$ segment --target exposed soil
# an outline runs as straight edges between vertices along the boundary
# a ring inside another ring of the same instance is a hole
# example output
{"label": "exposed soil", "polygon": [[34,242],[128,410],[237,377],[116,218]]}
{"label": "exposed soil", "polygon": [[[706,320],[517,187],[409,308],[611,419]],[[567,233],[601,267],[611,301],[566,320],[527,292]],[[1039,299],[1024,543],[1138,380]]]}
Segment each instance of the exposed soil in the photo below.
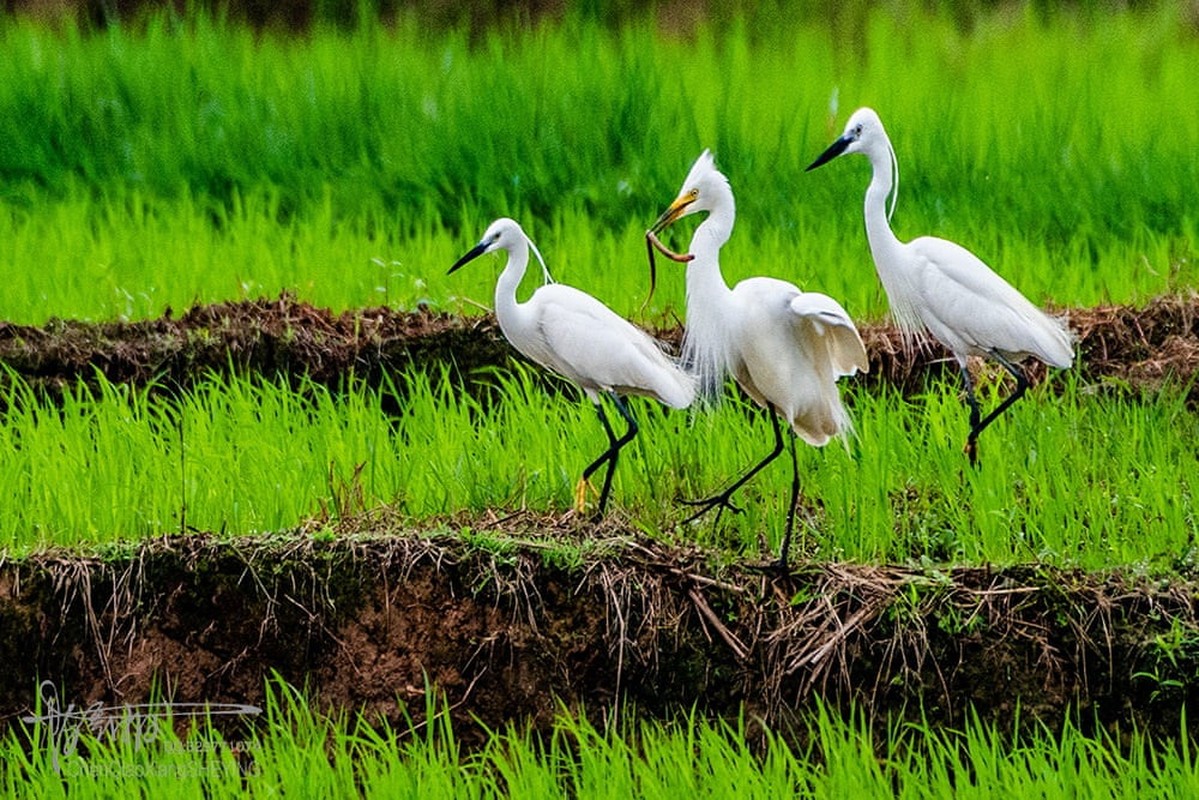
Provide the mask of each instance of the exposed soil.
{"label": "exposed soil", "polygon": [[[321,538],[301,531],[287,537],[220,539],[202,535],[159,539],[103,558],[49,553],[0,565],[0,714],[6,724],[31,710],[38,681],[52,681],[62,703],[118,705],[146,701],[156,680],[176,702],[262,703],[266,679],[274,672],[295,686],[306,686],[321,707],[364,710],[405,726],[404,711],[419,725],[425,718],[427,685],[443,692],[461,738],[470,743],[513,720],[545,727],[559,709],[558,700],[595,717],[612,713],[618,698],[647,716],[664,717],[693,707],[710,716],[745,717],[781,730],[817,696],[842,707],[853,699],[878,713],[960,727],[974,708],[984,720],[1058,723],[1072,707],[1084,726],[1176,736],[1184,723],[1194,736],[1199,724],[1180,715],[1183,702],[1196,700],[1199,641],[1195,581],[1153,582],[1117,574],[1086,574],[1043,567],[930,569],[834,564],[803,564],[789,577],[747,564],[713,569],[696,550],[668,549],[610,523],[599,529],[564,519],[517,517],[500,522],[509,537],[487,547],[471,546],[449,528],[438,534],[413,532],[381,519],[350,519],[336,537]],[[568,564],[545,534],[568,540],[588,537],[596,554]],[[536,530],[539,544],[518,538]],[[475,532],[489,523],[470,519]]]}
{"label": "exposed soil", "polygon": [[[379,307],[336,314],[284,296],[277,299],[195,306],[178,318],[170,314],[152,321],[93,323],[53,320],[41,327],[0,323],[0,360],[27,382],[53,397],[78,380],[94,381],[99,374],[113,382],[155,386],[166,391],[185,389],[211,373],[250,372],[297,381],[302,375],[336,389],[351,375],[372,385],[405,369],[453,365],[452,379],[468,381],[475,370],[521,358],[505,343],[492,317],[464,318],[424,311],[404,312]],[[1075,369],[1081,381],[1098,391],[1155,392],[1166,381],[1188,382],[1199,366],[1199,297],[1162,297],[1140,308],[1117,306],[1065,311],[1078,340],[1079,362]],[[913,353],[903,349],[898,331],[886,322],[859,326],[871,358],[871,373],[854,379],[871,386],[886,381],[906,393],[924,391],[929,379],[957,369],[947,352],[934,343]],[[676,347],[682,332],[676,327],[655,331],[663,341]],[[1199,383],[1188,383],[1189,401],[1199,401]],[[1044,377],[1044,366],[1029,362],[1033,379]]]}
{"label": "exposed soil", "polygon": [[56,397],[79,380],[93,384],[99,375],[111,382],[154,387],[165,392],[182,391],[213,374],[255,373],[296,382],[305,378],[337,389],[350,377],[378,386],[387,374],[448,364],[457,375],[467,375],[481,367],[503,364],[514,355],[491,319],[470,319],[426,312],[397,312],[383,307],[336,314],[284,295],[277,299],[195,306],[178,318],[169,311],[160,319],[138,322],[91,322],[52,320],[41,328],[0,322],[0,360],[43,395]]}

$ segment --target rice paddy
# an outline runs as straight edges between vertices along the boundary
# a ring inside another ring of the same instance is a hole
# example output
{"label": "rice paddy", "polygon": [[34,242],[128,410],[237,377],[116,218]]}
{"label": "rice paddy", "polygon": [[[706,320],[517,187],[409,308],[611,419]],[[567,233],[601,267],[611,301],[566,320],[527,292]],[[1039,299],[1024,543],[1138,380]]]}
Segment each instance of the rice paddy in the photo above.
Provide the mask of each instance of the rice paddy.
{"label": "rice paddy", "polygon": [[[486,404],[418,375],[398,390],[360,388],[338,393],[314,385],[302,392],[254,378],[211,379],[174,405],[152,400],[150,391],[111,385],[70,393],[61,404],[11,396],[0,445],[8,454],[0,474],[8,492],[0,502],[0,543],[14,553],[45,546],[77,546],[135,539],[191,527],[237,534],[284,529],[338,507],[338,497],[352,490],[358,512],[384,503],[413,521],[493,508],[568,511],[580,471],[606,444],[589,402],[550,394],[521,372],[495,375],[498,396]],[[937,384],[915,402],[891,393],[850,392],[857,435],[844,446],[799,450],[808,520],[802,533],[804,553],[813,559],[876,562],[1012,563],[1029,560],[1095,569],[1121,565],[1164,571],[1193,560],[1199,469],[1194,455],[1199,425],[1180,392],[1164,392],[1149,401],[1089,395],[1065,376],[1061,393],[1038,392],[982,442],[986,469],[970,471],[961,460],[967,416],[953,386]],[[615,473],[614,508],[656,536],[715,545],[752,557],[781,538],[790,471],[780,462],[745,489],[744,514],[677,527],[687,511],[677,500],[707,495],[769,450],[772,434],[763,414],[734,399],[711,413],[663,412],[651,403],[633,403],[643,430]],[[397,417],[384,410],[399,405],[405,410]]]}
{"label": "rice paddy", "polygon": [[[932,232],[969,245],[1035,301],[1067,306],[1136,301],[1194,286],[1199,167],[1191,155],[1199,124],[1189,97],[1199,46],[1183,7],[1165,4],[1151,11],[1039,17],[1030,9],[981,15],[969,33],[946,18],[901,4],[871,13],[865,5],[830,22],[814,12],[731,25],[670,34],[642,19],[612,30],[570,16],[516,31],[498,27],[473,41],[461,32],[428,30],[411,17],[350,32],[319,29],[302,38],[168,16],[93,33],[10,20],[1,29],[0,148],[0,253],[11,278],[0,304],[4,320],[39,323],[48,318],[146,318],[193,303],[295,290],[301,298],[338,309],[385,302],[409,308],[421,301],[469,313],[491,296],[485,269],[453,280],[443,272],[495,216],[516,216],[547,255],[555,274],[633,315],[647,292],[641,234],[673,194],[697,152],[711,146],[738,196],[738,227],[724,257],[727,279],[774,273],[837,297],[858,318],[879,318],[886,308],[867,257],[860,214],[866,166],[842,164],[810,174],[802,172],[859,104],[879,108],[895,142],[903,179],[894,228],[903,239]],[[681,308],[681,278],[665,281],[652,312]]]}
{"label": "rice paddy", "polygon": [[265,724],[246,739],[229,741],[203,722],[185,739],[167,725],[148,736],[145,745],[135,748],[118,736],[86,735],[66,748],[47,731],[35,732],[33,753],[12,733],[1,742],[0,788],[12,797],[32,791],[43,797],[167,794],[173,797],[275,796],[280,792],[308,796],[372,796],[438,798],[542,797],[547,798],[672,798],[680,796],[841,798],[846,797],[948,798],[1004,796],[1130,798],[1187,796],[1199,788],[1199,768],[1187,743],[1148,752],[1135,732],[1125,754],[1105,736],[1089,736],[1068,722],[1060,733],[1043,730],[1013,743],[1008,733],[978,722],[962,731],[931,731],[915,726],[891,729],[881,758],[870,730],[860,719],[818,710],[808,724],[806,749],[794,749],[767,732],[755,746],[744,722],[714,723],[692,716],[672,725],[643,723],[613,732],[584,719],[561,717],[546,740],[515,729],[497,732],[482,751],[466,752],[445,719],[434,714],[428,727],[410,731],[380,728],[369,720],[326,716],[312,710],[302,695],[277,686],[264,709]]}
{"label": "rice paddy", "polygon": [[[738,198],[738,224],[723,259],[727,281],[767,273],[834,296],[859,320],[881,320],[887,309],[861,231],[865,165],[842,162],[808,175],[803,170],[861,104],[880,109],[895,144],[902,176],[894,226],[901,239],[931,233],[965,243],[1037,303],[1062,309],[1191,294],[1199,283],[1199,108],[1193,103],[1199,32],[1190,4],[1165,2],[1134,10],[1013,4],[961,12],[915,3],[848,3],[830,16],[821,4],[756,4],[684,25],[661,10],[602,25],[581,6],[521,24],[432,26],[414,9],[302,33],[251,29],[210,15],[157,13],[100,29],[7,15],[0,23],[0,320],[38,326],[58,319],[145,320],[207,302],[292,294],[335,311],[377,305],[479,315],[491,304],[494,269],[444,274],[496,216],[515,216],[546,255],[555,277],[597,295],[623,315],[650,323],[683,316],[682,276],[667,267],[649,307],[643,235],[702,148],[712,147]],[[10,372],[0,398],[0,563],[52,546],[84,550],[195,529],[235,535],[291,531],[385,505],[416,527],[497,511],[567,512],[581,468],[602,448],[603,435],[586,401],[546,392],[525,370],[494,372],[487,402],[419,374],[396,374],[391,385],[300,386],[255,375],[212,376],[181,396],[105,381],[67,386],[61,399],[46,398]],[[808,750],[738,724],[691,719],[611,730],[565,715],[546,739],[513,727],[467,753],[447,722],[411,732],[320,715],[304,696],[277,686],[243,757],[211,729],[134,746],[127,737],[88,739],[66,774],[37,729],[9,728],[0,741],[0,785],[8,795],[370,793],[430,796],[678,796],[681,792],[741,796],[1186,796],[1199,781],[1189,737],[1150,743],[1133,731],[1092,734],[1071,723],[1018,736],[981,721],[962,732],[896,725],[880,742],[874,724],[813,710]],[[799,547],[804,559],[879,564],[1039,564],[1176,577],[1194,571],[1199,429],[1184,374],[1147,397],[1106,391],[1065,372],[1030,394],[981,439],[984,470],[969,470],[961,451],[967,419],[955,385],[935,381],[917,398],[845,384],[856,433],[842,446],[799,450],[805,502]],[[709,546],[727,558],[756,558],[778,546],[789,477],[781,464],[760,474],[739,499],[745,513],[683,526],[677,499],[706,495],[769,449],[769,423],[734,396],[712,411],[671,413],[637,402],[643,432],[617,469],[613,500],[619,522],[660,542]]]}

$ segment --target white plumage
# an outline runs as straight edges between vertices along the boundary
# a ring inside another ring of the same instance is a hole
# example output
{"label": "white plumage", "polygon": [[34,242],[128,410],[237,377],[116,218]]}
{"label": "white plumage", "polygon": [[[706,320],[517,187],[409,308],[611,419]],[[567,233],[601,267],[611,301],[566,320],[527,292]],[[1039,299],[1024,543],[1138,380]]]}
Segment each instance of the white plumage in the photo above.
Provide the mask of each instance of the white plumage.
{"label": "white plumage", "polygon": [[[776,440],[774,450],[722,493],[696,503],[702,507],[695,517],[715,507],[733,508],[730,495],[781,452],[783,443],[776,415],[787,421],[794,433],[816,447],[851,431],[851,421],[842,404],[836,379],[868,369],[868,356],[852,320],[838,302],[823,294],[804,292],[786,281],[765,277],[748,278],[730,289],[720,272],[719,251],[729,238],[735,221],[735,203],[727,178],[716,169],[711,153],[705,150],[694,164],[678,196],[650,230],[654,234],[686,215],[707,211],[708,217],[696,228],[691,241],[686,276],[686,322],[683,349],[684,362],[696,373],[704,392],[718,392],[726,375],[731,374],[747,394],[770,413]],[[792,438],[793,493],[780,560],[785,566],[798,493],[798,475]]]}
{"label": "white plumage", "polygon": [[[933,237],[921,237],[905,243],[893,235],[885,203],[898,182],[898,167],[890,141],[878,115],[870,108],[861,108],[850,117],[843,134],[808,167],[809,171],[843,154],[860,153],[868,157],[872,167],[872,178],[865,195],[865,224],[871,253],[896,319],[908,342],[923,328],[955,355],[965,384],[971,412],[971,427],[965,450],[976,464],[978,434],[1027,390],[1027,377],[1016,364],[1030,355],[1053,367],[1068,368],[1073,364],[1073,340],[1065,323],[1044,313],[971,252],[953,242]],[[967,367],[967,358],[973,355],[999,361],[1017,380],[1017,389],[983,419]]]}
{"label": "white plumage", "polygon": [[[491,224],[477,245],[451,266],[451,273],[481,254],[504,249],[509,258],[497,281],[495,291],[495,313],[504,336],[523,356],[577,384],[596,407],[609,439],[609,448],[585,469],[576,494],[577,504],[581,507],[587,479],[603,463],[609,464],[598,505],[597,518],[604,513],[619,452],[635,435],[638,429],[621,396],[632,394],[649,396],[673,408],[684,408],[692,403],[696,393],[694,380],[662,351],[653,339],[593,297],[572,287],[550,282],[536,289],[527,301],[519,303],[515,294],[527,268],[531,242],[516,221],[502,217]],[[629,427],[619,440],[614,434],[602,407],[601,395],[609,395]]]}

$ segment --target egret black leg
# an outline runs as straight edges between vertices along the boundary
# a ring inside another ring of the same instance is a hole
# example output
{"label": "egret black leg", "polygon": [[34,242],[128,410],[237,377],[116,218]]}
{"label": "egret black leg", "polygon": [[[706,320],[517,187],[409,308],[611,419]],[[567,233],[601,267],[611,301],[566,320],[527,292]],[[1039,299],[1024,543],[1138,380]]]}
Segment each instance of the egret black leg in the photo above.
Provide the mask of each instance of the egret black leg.
{"label": "egret black leg", "polygon": [[979,433],[988,426],[1015,402],[1022,397],[1030,385],[1026,374],[1022,368],[997,353],[992,353],[992,357],[996,359],[1012,376],[1017,381],[1017,386],[1007,398],[978,424],[977,429]]}
{"label": "egret black leg", "polygon": [[977,436],[1014,403],[1023,396],[1030,385],[1026,374],[1020,367],[998,353],[992,352],[991,356],[1007,370],[1016,381],[1016,387],[1010,395],[980,421],[977,400],[973,400],[973,390],[971,385],[968,391],[968,398],[972,398],[971,429],[966,448],[972,465],[977,464],[976,444]]}
{"label": "egret black leg", "polygon": [[606,462],[608,466],[600,495],[598,506],[594,519],[599,520],[604,514],[611,487],[613,474],[621,448],[634,438],[638,431],[638,426],[628,410],[626,403],[620,396],[610,392],[608,395],[628,425],[625,435],[617,438],[607,418],[601,402],[595,404],[601,422],[609,439],[609,447],[597,458],[585,468],[582,477],[584,484],[600,466]]}
{"label": "egret black leg", "polygon": [[785,533],[780,551],[779,565],[782,570],[786,571],[788,566],[789,551],[794,525],[794,519],[798,501],[800,484],[799,483],[797,454],[796,453],[795,436],[791,435],[789,439],[789,448],[791,457],[792,471],[791,493],[786,522]]}
{"label": "egret black leg", "polygon": [[977,465],[977,446],[976,442],[981,416],[981,409],[974,390],[974,384],[966,363],[961,363],[960,370],[966,394],[966,401],[970,410],[969,424],[970,430],[966,444],[964,449],[972,466]]}
{"label": "egret black leg", "polygon": [[681,501],[687,505],[699,506],[700,510],[683,521],[690,522],[705,514],[713,508],[718,507],[717,522],[721,513],[726,509],[739,513],[741,509],[731,503],[731,496],[741,487],[782,452],[784,445],[782,432],[774,405],[769,405],[766,410],[773,426],[775,443],[773,448],[769,454],[751,468],[724,491],[710,497],[698,500],[687,500]]}

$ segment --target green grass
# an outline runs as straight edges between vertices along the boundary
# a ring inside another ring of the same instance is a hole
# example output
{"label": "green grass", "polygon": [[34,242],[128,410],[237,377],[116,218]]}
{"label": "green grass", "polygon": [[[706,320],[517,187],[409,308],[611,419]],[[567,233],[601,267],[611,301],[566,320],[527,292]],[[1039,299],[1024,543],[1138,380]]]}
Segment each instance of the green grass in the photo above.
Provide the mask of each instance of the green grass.
{"label": "green grass", "polygon": [[[1199,35],[1185,3],[1164,2],[1134,13],[1080,5],[1044,14],[1031,5],[937,15],[927,3],[755,4],[690,29],[633,15],[618,27],[599,24],[585,12],[470,32],[429,25],[416,15],[296,36],[168,15],[99,32],[0,19],[0,319],[38,324],[51,317],[142,319],[198,302],[273,295],[284,289],[336,309],[382,304],[474,311],[490,302],[495,262],[447,278],[445,271],[497,215],[517,216],[564,279],[633,316],[647,290],[642,232],[672,198],[696,153],[711,146],[738,196],[739,225],[723,257],[728,280],[769,273],[834,295],[859,319],[880,317],[886,307],[865,246],[860,209],[868,169],[860,158],[803,173],[857,105],[875,105],[894,139],[903,174],[895,230],[903,238],[934,232],[969,245],[1038,303],[1079,306],[1194,290],[1199,236],[1199,107],[1193,102]],[[495,377],[501,402],[486,405],[403,376],[403,414],[388,418],[386,390],[294,391],[252,379],[211,380],[172,404],[127,387],[73,388],[61,408],[36,399],[9,378],[0,425],[0,550],[135,540],[188,526],[237,533],[286,529],[305,519],[390,503],[419,522],[466,509],[569,509],[575,479],[604,441],[588,403],[548,395],[521,373]],[[7,795],[342,795],[366,789],[383,796],[719,796],[735,785],[738,797],[1162,796],[1197,794],[1199,775],[1184,736],[1176,746],[1088,738],[1071,725],[1020,741],[981,724],[960,732],[899,728],[880,744],[856,721],[815,715],[811,749],[797,752],[773,738],[761,759],[748,753],[743,729],[699,721],[608,732],[565,718],[548,741],[499,731],[479,755],[464,754],[445,725],[412,735],[318,717],[301,697],[281,693],[249,746],[255,773],[246,777],[217,734],[201,730],[195,743],[95,741],[69,781],[12,730],[0,742],[0,786]],[[953,386],[937,386],[915,401],[849,389],[858,435],[849,446],[799,450],[809,525],[801,535],[806,556],[860,561],[1021,562],[1166,570],[1194,567],[1199,422],[1174,389],[1136,402],[1093,393],[1066,374],[1055,391],[1036,390],[982,437],[983,470],[968,470],[960,450],[967,419]],[[637,402],[644,433],[622,459],[614,489],[615,514],[656,535],[757,555],[777,546],[788,482],[785,458],[762,474],[738,497],[745,514],[683,527],[674,500],[713,492],[767,450],[771,436],[762,415],[733,400],[710,414],[670,413]],[[683,312],[682,276],[667,270],[649,318]]]}
{"label": "green grass", "polygon": [[1133,798],[1190,796],[1199,790],[1199,766],[1185,739],[1153,743],[1132,732],[1124,743],[1106,735],[1087,735],[1069,721],[1055,733],[1041,727],[1016,738],[992,725],[973,723],[960,732],[895,726],[878,738],[858,715],[842,716],[821,708],[807,715],[804,747],[797,747],[767,730],[751,747],[746,726],[687,717],[673,722],[627,723],[618,731],[599,729],[585,718],[561,715],[547,735],[511,729],[495,732],[481,749],[469,752],[459,744],[446,717],[434,713],[425,727],[401,730],[320,714],[299,694],[282,685],[270,691],[263,714],[238,746],[239,756],[224,738],[203,722],[181,737],[170,725],[141,727],[150,733],[138,741],[126,727],[106,736],[83,731],[72,748],[41,724],[11,729],[0,741],[0,790],[9,796],[67,797],[132,796],[210,797],[347,796],[445,798],[535,797],[548,798],[806,797],[964,798],[968,797]]}
{"label": "green grass", "polygon": [[[581,470],[605,445],[593,408],[584,400],[548,393],[522,371],[495,374],[495,401],[483,405],[445,382],[435,391],[425,377],[401,378],[403,413],[391,419],[385,411],[393,390],[356,387],[335,394],[314,385],[299,393],[258,379],[211,379],[175,403],[121,386],[73,390],[59,409],[15,384],[3,401],[12,407],[0,425],[0,484],[0,545],[18,553],[47,544],[79,545],[152,536],[187,525],[239,534],[288,528],[302,520],[387,504],[417,522],[465,510],[514,509],[566,512]],[[954,386],[937,386],[915,401],[857,390],[848,392],[858,432],[845,448],[835,443],[821,450],[798,445],[808,523],[800,530],[803,552],[814,558],[871,562],[922,561],[962,563],[1039,561],[1101,569],[1123,564],[1163,572],[1193,562],[1199,475],[1199,419],[1186,409],[1182,393],[1170,390],[1139,401],[1090,394],[1067,376],[1059,391],[1036,390],[987,431],[980,443],[983,468],[972,471],[961,451],[968,417]],[[733,398],[709,413],[663,412],[654,403],[633,402],[643,431],[621,458],[613,489],[614,512],[657,536],[700,542],[756,557],[781,539],[790,475],[785,455],[741,491],[736,499],[746,512],[680,526],[687,511],[675,502],[718,490],[769,450],[772,435],[762,413]]]}
{"label": "green grass", "polygon": [[[408,308],[423,300],[452,310],[490,302],[492,273],[446,278],[444,271],[496,215],[516,215],[541,245],[557,274],[631,315],[646,292],[642,231],[671,198],[700,148],[713,147],[737,194],[740,219],[724,259],[730,282],[750,274],[775,274],[829,292],[859,317],[879,317],[885,309],[862,234],[861,203],[868,172],[864,160],[839,162],[810,175],[803,172],[859,104],[878,107],[894,139],[904,177],[894,225],[902,238],[931,233],[959,239],[993,264],[1036,301],[1070,305],[1133,301],[1196,285],[1199,114],[1191,93],[1199,37],[1182,4],[1166,2],[1141,12],[1036,14],[1018,6],[972,15],[969,29],[922,6],[852,4],[833,16],[807,4],[759,5],[743,21],[724,19],[683,32],[637,17],[618,27],[600,26],[583,13],[464,35],[404,14],[390,26],[368,22],[346,32],[321,27],[302,37],[252,31],[202,17],[179,21],[167,16],[95,33],[5,18],[0,31],[0,261],[9,279],[0,299],[0,318],[35,323],[50,317],[154,317],[166,307],[294,289],[304,298],[340,309],[384,302]],[[666,278],[655,309],[682,308],[681,277]]]}

